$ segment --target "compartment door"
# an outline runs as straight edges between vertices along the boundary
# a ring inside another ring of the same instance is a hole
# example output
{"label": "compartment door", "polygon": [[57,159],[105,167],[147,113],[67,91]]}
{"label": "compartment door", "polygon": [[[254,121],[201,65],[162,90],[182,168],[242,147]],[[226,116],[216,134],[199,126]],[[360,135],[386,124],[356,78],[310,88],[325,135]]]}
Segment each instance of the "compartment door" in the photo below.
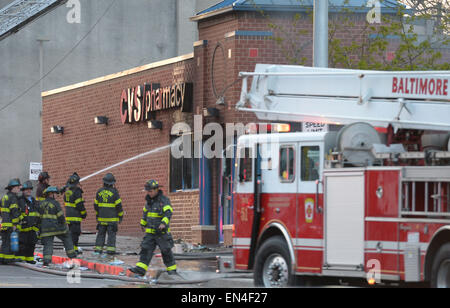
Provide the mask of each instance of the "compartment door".
{"label": "compartment door", "polygon": [[364,262],[364,211],[365,197],[364,172],[335,172],[325,173],[325,261],[325,267],[331,269],[336,268],[354,270],[362,270]]}

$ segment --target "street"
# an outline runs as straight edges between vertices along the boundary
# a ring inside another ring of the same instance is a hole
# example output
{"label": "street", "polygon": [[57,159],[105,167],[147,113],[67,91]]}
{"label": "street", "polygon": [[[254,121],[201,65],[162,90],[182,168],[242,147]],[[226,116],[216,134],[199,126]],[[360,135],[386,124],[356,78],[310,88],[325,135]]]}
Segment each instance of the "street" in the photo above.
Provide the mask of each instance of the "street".
{"label": "street", "polygon": [[101,288],[125,284],[123,282],[110,280],[82,278],[80,283],[69,284],[66,277],[46,274],[30,270],[16,266],[10,266],[0,265],[0,288]]}

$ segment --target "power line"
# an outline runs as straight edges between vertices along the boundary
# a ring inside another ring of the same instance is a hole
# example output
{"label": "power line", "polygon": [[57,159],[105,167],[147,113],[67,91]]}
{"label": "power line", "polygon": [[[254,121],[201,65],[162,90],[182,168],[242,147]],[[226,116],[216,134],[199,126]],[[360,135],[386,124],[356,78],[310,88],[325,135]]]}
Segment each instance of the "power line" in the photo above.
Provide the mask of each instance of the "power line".
{"label": "power line", "polygon": [[113,0],[110,4],[106,9],[105,11],[91,28],[69,51],[45,74],[18,96],[14,99],[5,105],[0,108],[0,112],[1,112],[16,102],[36,86],[44,79],[49,75],[61,64],[67,59],[69,55],[71,55],[74,50],[85,40],[96,27],[117,1],[118,0]]}

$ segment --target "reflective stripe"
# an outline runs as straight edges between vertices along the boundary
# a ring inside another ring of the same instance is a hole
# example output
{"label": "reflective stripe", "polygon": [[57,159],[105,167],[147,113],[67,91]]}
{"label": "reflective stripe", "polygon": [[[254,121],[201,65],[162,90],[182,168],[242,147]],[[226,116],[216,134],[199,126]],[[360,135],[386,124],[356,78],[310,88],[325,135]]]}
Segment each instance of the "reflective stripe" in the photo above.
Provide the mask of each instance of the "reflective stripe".
{"label": "reflective stripe", "polygon": [[65,203],[65,206],[68,207],[76,208],[76,204],[72,203]]}
{"label": "reflective stripe", "polygon": [[115,205],[117,205],[123,201],[120,199],[119,199],[115,201]]}
{"label": "reflective stripe", "polygon": [[31,212],[27,215],[30,217],[38,217],[41,215],[37,212]]}
{"label": "reflective stripe", "polygon": [[150,212],[148,214],[147,212],[147,217],[158,218],[164,217],[161,215],[158,214],[160,213]]}
{"label": "reflective stripe", "polygon": [[144,212],[148,212],[148,211],[145,206],[143,209]]}
{"label": "reflective stripe", "polygon": [[68,231],[54,231],[56,232],[52,232],[42,233],[39,235],[42,237],[46,237],[59,235],[64,234]]}
{"label": "reflective stripe", "polygon": [[143,226],[147,225],[147,221],[146,221],[142,219],[141,218],[140,224]]}
{"label": "reflective stripe", "polygon": [[141,262],[138,262],[136,265],[136,267],[139,267],[145,270],[146,271],[148,270],[148,266],[145,264]]}
{"label": "reflective stripe", "polygon": [[119,218],[98,218],[97,220],[100,222],[118,222],[119,220]]}
{"label": "reflective stripe", "polygon": [[119,215],[117,216],[121,217],[125,214],[124,213],[123,211],[117,214]]}
{"label": "reflective stripe", "polygon": [[167,211],[168,210],[171,212],[173,212],[173,208],[169,205],[167,205],[163,207],[163,212]]}
{"label": "reflective stripe", "polygon": [[166,217],[164,217],[161,221],[165,223],[167,226],[169,223],[169,219]]}
{"label": "reflective stripe", "polygon": [[114,247],[107,247],[106,250],[109,251],[116,251],[116,248]]}
{"label": "reflective stripe", "polygon": [[77,204],[81,202],[83,202],[85,201],[81,198],[79,198],[75,200],[74,204]]}
{"label": "reflective stripe", "polygon": [[66,220],[70,222],[71,221],[77,222],[81,222],[82,220],[82,218],[78,217],[66,217]]}
{"label": "reflective stripe", "polygon": [[64,215],[65,214],[61,211],[60,211],[55,215],[58,217],[60,217]]}
{"label": "reflective stripe", "polygon": [[98,203],[99,208],[100,207],[111,208],[115,208],[116,206],[115,204],[111,203]]}
{"label": "reflective stripe", "polygon": [[167,271],[173,271],[177,269],[177,265],[175,263],[175,265],[168,267],[167,266]]}
{"label": "reflective stripe", "polygon": [[[145,232],[148,233],[152,234],[156,234],[157,233],[156,231],[158,230],[151,228],[147,228]],[[160,232],[163,234],[168,233],[170,232],[170,228],[166,229],[168,230],[165,229]]]}
{"label": "reflective stripe", "polygon": [[8,208],[1,208],[1,211],[0,212],[10,213],[10,209]]}
{"label": "reflective stripe", "polygon": [[1,224],[3,228],[4,227],[13,227],[13,224],[11,223],[5,223],[7,222]]}
{"label": "reflective stripe", "polygon": [[12,218],[12,223],[16,224],[22,219],[18,218],[14,218],[13,220]]}
{"label": "reflective stripe", "polygon": [[42,217],[44,219],[55,219],[55,220],[57,219],[57,215],[49,214],[43,214]]}
{"label": "reflective stripe", "polygon": [[86,214],[86,211],[81,211],[80,214],[82,215]]}
{"label": "reflective stripe", "polygon": [[36,228],[34,227],[23,228],[22,226],[18,225],[17,228],[20,232],[26,232],[35,231]]}

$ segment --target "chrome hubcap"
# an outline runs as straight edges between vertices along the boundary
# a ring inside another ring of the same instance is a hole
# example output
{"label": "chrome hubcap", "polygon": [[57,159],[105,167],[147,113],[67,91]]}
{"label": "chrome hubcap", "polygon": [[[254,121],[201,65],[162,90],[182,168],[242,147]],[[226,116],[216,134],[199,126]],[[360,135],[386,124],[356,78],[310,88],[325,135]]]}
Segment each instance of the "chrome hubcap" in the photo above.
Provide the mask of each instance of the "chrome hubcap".
{"label": "chrome hubcap", "polygon": [[285,259],[281,255],[277,254],[273,254],[268,257],[264,264],[263,271],[263,281],[265,287],[286,287],[288,284],[289,273],[288,270],[288,265]]}

